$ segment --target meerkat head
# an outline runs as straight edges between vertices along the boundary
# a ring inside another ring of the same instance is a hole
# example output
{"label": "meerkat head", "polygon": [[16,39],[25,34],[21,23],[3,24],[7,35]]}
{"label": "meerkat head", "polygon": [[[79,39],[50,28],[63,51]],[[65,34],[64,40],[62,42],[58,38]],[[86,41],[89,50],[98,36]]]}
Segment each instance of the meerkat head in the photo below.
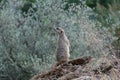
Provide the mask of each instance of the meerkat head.
{"label": "meerkat head", "polygon": [[58,27],[53,29],[56,31],[60,36],[60,34],[64,34],[64,30],[62,28]]}

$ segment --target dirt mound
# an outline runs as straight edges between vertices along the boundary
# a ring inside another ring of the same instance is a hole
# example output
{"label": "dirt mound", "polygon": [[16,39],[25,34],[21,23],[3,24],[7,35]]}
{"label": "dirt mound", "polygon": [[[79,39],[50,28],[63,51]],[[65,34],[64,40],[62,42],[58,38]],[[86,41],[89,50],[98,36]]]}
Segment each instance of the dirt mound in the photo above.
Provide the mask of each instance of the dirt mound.
{"label": "dirt mound", "polygon": [[[95,79],[93,80],[105,79],[110,80],[108,79],[118,80],[120,77],[120,67],[117,66],[119,65],[118,61],[110,59],[111,60],[104,58],[103,59],[96,61],[97,60],[92,60],[92,58],[90,57],[82,57],[84,58],[80,58],[73,60],[72,60],[66,63],[60,64],[54,67],[48,71],[40,73],[34,76],[33,76],[31,80],[90,80]],[[96,64],[98,64],[99,62],[99,65],[96,66]]]}

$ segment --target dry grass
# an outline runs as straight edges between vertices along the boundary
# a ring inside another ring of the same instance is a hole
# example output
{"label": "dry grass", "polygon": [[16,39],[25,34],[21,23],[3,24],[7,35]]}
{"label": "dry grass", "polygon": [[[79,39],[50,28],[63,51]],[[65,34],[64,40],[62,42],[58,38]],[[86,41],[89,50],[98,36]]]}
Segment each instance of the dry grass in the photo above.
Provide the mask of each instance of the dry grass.
{"label": "dry grass", "polygon": [[88,64],[84,65],[81,66],[80,64],[78,65],[67,64],[56,66],[58,67],[53,68],[46,72],[44,72],[34,76],[31,80],[87,80],[85,79],[90,80],[119,80],[120,76],[119,73],[120,75],[120,65],[119,63],[120,59],[116,59],[119,60],[117,61],[111,57],[105,56],[107,57],[103,57],[99,59],[95,59],[91,60]]}

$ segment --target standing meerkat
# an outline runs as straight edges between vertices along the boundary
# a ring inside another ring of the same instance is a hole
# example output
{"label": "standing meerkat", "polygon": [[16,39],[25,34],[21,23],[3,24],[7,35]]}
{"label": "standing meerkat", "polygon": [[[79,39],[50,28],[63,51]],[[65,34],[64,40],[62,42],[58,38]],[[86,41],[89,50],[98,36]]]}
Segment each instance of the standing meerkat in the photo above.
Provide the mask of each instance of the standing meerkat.
{"label": "standing meerkat", "polygon": [[70,56],[69,51],[70,44],[68,39],[66,35],[64,30],[62,28],[58,27],[56,28],[54,28],[57,33],[58,33],[58,45],[56,53],[56,59],[58,63],[61,63],[69,61]]}

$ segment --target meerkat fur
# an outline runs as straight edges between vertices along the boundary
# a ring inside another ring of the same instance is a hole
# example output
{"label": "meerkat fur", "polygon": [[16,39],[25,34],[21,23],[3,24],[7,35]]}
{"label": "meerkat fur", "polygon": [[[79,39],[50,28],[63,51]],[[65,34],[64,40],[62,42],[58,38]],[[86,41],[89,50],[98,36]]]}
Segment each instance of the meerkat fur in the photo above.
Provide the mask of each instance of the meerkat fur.
{"label": "meerkat fur", "polygon": [[70,57],[69,50],[70,44],[68,39],[66,35],[64,30],[62,28],[58,27],[56,28],[54,28],[58,35],[58,42],[56,54],[56,59],[58,63],[64,62],[68,62]]}

